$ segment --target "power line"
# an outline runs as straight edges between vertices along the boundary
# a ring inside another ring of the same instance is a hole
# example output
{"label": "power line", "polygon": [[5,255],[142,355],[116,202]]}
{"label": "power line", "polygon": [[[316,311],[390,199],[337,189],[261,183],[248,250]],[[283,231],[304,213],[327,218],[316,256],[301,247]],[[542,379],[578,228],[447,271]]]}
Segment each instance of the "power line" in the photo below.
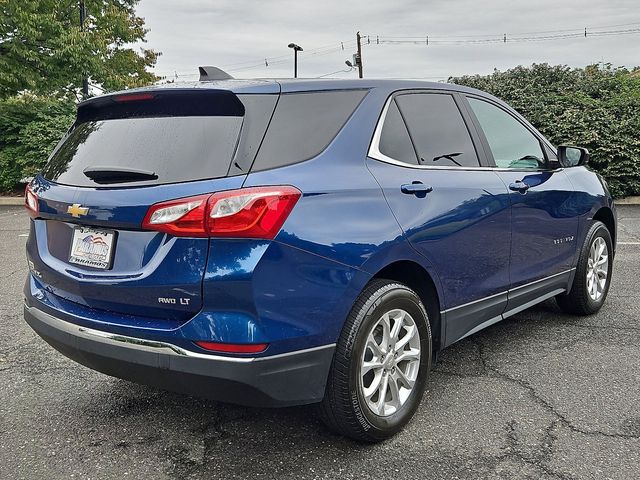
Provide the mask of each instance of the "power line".
{"label": "power line", "polygon": [[612,30],[605,30],[601,31],[585,29],[564,31],[565,33],[550,34],[539,32],[536,34],[521,34],[511,35],[506,33],[489,35],[483,38],[478,37],[463,39],[459,36],[439,37],[429,35],[397,37],[398,36],[375,35],[375,41],[370,45],[389,44],[455,45],[469,45],[541,41],[567,39],[587,37],[615,36],[636,34],[640,33],[640,23],[639,27],[635,28]]}
{"label": "power line", "polygon": [[[556,33],[560,33],[583,32],[585,28],[589,31],[595,31],[603,29],[615,28],[632,26],[636,26],[640,28],[640,22],[633,22],[624,24],[589,26],[571,29],[545,30],[539,31],[517,32],[518,35],[540,35]],[[437,35],[429,35],[429,39],[474,38],[496,37],[496,33],[475,33],[477,34],[455,35]],[[425,35],[413,36],[393,36],[385,35],[386,38],[408,39],[417,38],[424,40]],[[514,32],[506,32],[509,37],[515,34]],[[370,37],[383,36],[376,34],[371,34]],[[503,35],[502,33],[498,35]]]}
{"label": "power line", "polygon": [[332,72],[317,76],[317,77],[314,78],[323,78],[327,77],[340,73],[349,73],[351,72],[356,68],[354,67],[353,66],[348,69],[343,69]]}
{"label": "power line", "polygon": [[[288,54],[270,57],[265,57],[260,60],[257,59],[240,62],[236,62],[231,64],[224,64],[219,67],[225,70],[231,72],[250,70],[263,67],[268,67],[290,62],[290,54]],[[355,46],[356,40],[352,39],[333,43],[309,49],[305,49],[301,54],[301,58],[308,57],[316,57],[323,56],[348,49]],[[198,77],[198,73],[188,72],[174,72],[167,73],[155,73],[163,77]]]}
{"label": "power line", "polygon": [[[361,48],[382,45],[391,45],[410,44],[430,46],[445,45],[453,46],[466,45],[476,45],[536,42],[560,40],[568,40],[580,38],[618,36],[640,34],[640,21],[614,25],[602,25],[569,29],[528,32],[506,33],[455,35],[428,35],[406,36],[382,35],[377,34],[361,35]],[[250,60],[223,65],[220,67],[230,72],[238,72],[270,67],[291,62],[288,54],[266,57],[260,60]],[[357,40],[352,39],[333,43],[318,47],[307,49],[300,54],[302,58],[320,57],[357,47]],[[157,73],[159,76],[166,77],[197,78],[199,74],[192,72],[183,73],[174,71],[166,74]],[[324,74],[331,75],[341,71]]]}

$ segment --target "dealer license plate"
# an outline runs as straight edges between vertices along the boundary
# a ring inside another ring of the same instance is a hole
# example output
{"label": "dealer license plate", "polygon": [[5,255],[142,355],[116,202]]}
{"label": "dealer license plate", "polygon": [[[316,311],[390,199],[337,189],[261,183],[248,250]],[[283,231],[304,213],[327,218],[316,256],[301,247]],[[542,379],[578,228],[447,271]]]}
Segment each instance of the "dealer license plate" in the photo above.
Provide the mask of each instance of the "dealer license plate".
{"label": "dealer license plate", "polygon": [[110,268],[113,254],[113,248],[115,235],[115,231],[84,227],[75,227],[73,234],[69,262],[80,265],[101,269],[106,269]]}

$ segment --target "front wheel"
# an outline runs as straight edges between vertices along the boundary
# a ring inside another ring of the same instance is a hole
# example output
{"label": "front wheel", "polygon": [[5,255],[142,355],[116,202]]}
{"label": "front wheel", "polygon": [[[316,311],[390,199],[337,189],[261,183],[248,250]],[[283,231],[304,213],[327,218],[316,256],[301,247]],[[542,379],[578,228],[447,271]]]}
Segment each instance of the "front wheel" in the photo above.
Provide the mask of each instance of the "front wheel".
{"label": "front wheel", "polygon": [[602,222],[595,221],[588,232],[580,253],[574,281],[571,289],[568,293],[556,297],[557,303],[564,312],[580,315],[589,315],[597,312],[602,306],[605,300],[610,286],[613,262],[613,250],[610,232]]}
{"label": "front wheel", "polygon": [[375,280],[368,285],[357,300],[346,322],[338,342],[323,401],[319,408],[321,418],[332,430],[360,441],[376,442],[390,437],[399,431],[411,418],[419,405],[424,392],[431,364],[431,332],[426,311],[418,295],[406,286],[396,282],[385,280]]}

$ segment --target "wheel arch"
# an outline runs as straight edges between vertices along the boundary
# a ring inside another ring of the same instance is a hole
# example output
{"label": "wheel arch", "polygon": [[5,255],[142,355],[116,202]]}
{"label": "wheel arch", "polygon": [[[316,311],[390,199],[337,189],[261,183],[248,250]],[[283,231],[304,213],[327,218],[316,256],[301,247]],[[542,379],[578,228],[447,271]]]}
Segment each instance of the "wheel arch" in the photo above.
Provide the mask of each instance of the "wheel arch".
{"label": "wheel arch", "polygon": [[433,347],[434,354],[443,348],[444,344],[444,330],[440,312],[441,301],[435,281],[430,274],[423,266],[416,262],[411,260],[397,260],[387,265],[374,274],[371,280],[380,279],[384,279],[396,281],[405,285],[416,292],[424,305],[427,312],[432,333]]}
{"label": "wheel arch", "polygon": [[616,237],[616,223],[615,216],[612,210],[608,206],[604,206],[597,210],[593,217],[593,221],[601,221],[607,228],[612,238],[612,242],[614,247],[614,251],[615,253]]}

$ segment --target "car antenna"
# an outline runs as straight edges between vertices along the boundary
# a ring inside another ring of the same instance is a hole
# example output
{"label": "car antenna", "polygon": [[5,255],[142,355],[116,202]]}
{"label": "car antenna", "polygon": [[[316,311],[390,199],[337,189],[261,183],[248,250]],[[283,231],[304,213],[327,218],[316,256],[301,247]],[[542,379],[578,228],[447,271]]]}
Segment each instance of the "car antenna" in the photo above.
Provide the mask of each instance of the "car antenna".
{"label": "car antenna", "polygon": [[200,76],[199,81],[220,80],[225,80],[234,78],[226,72],[219,68],[214,66],[198,66]]}

